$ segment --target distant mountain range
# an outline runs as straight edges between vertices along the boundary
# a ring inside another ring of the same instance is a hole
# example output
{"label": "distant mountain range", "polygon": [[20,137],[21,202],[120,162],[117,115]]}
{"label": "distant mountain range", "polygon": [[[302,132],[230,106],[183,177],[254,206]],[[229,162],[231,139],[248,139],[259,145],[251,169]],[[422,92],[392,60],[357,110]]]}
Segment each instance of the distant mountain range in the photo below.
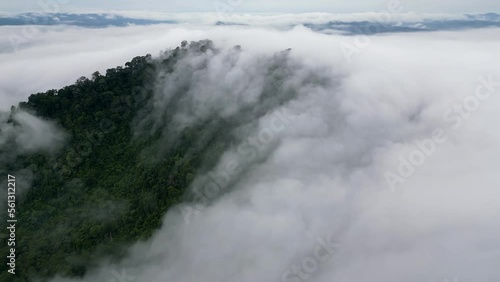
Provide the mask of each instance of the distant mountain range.
{"label": "distant mountain range", "polygon": [[[487,13],[485,14],[467,14],[461,19],[445,19],[439,20],[431,19],[419,21],[407,22],[398,22],[380,23],[372,21],[332,21],[318,24],[318,23],[303,22],[303,25],[315,31],[327,33],[358,34],[368,34],[398,32],[415,32],[445,30],[451,30],[470,29],[490,27],[500,27],[500,15],[495,13]],[[114,26],[120,27],[134,25],[173,24],[180,23],[175,20],[158,20],[133,18],[112,14],[76,14],[60,13],[52,14],[26,13],[13,16],[0,16],[0,26],[39,25],[66,25],[96,28]],[[220,26],[227,25],[249,25],[245,23],[217,21],[212,24]],[[292,27],[297,24],[289,26]]]}
{"label": "distant mountain range", "polygon": [[140,25],[148,25],[166,23],[173,24],[177,21],[169,20],[156,20],[132,18],[111,14],[72,14],[62,13],[50,14],[28,13],[12,16],[0,16],[0,26],[4,26],[8,25],[12,26],[27,25],[67,25],[87,27],[100,27],[117,26]]}
{"label": "distant mountain range", "polygon": [[492,27],[500,27],[500,15],[493,13],[473,15],[466,14],[465,19],[455,20],[426,20],[415,22],[395,22],[382,23],[366,21],[349,22],[339,21],[333,21],[323,24],[315,24],[307,23],[303,25],[310,28],[313,30],[321,32],[339,32],[343,34],[352,34],[350,35],[363,34],[388,33],[393,32],[418,32],[427,31],[450,30],[455,30],[470,29]]}

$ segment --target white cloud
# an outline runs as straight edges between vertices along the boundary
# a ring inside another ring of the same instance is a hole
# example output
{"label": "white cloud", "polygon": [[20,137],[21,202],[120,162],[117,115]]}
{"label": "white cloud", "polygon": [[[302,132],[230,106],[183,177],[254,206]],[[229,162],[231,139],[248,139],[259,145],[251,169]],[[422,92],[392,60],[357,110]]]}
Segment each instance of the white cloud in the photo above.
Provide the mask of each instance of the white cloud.
{"label": "white cloud", "polygon": [[[219,18],[217,14],[180,14],[121,12],[125,16],[161,19],[172,19],[180,21],[179,25],[134,26],[125,28],[87,29],[78,27],[56,26],[0,26],[0,65],[5,72],[0,81],[0,98],[5,102],[0,105],[0,109],[6,109],[20,100],[26,99],[29,94],[53,88],[58,88],[72,83],[82,75],[88,76],[96,70],[103,72],[108,68],[121,65],[135,56],[147,53],[158,54],[158,50],[178,45],[181,40],[194,40],[205,39],[213,34],[222,40],[219,44],[231,39],[224,36],[226,30],[243,30],[249,34],[257,27],[272,27],[283,30],[288,30],[294,25],[306,23],[320,24],[338,20],[342,21],[379,20],[389,18],[391,23],[402,21],[416,21],[424,19],[458,19],[464,16],[441,14],[416,14],[412,13],[392,14],[385,17],[377,13],[351,14],[328,14],[324,13],[267,15],[245,14],[229,14],[221,20],[250,25],[254,27],[211,27]],[[262,32],[269,44],[284,49],[288,48],[287,44],[276,44],[273,38],[274,34],[270,30]],[[296,26],[295,32],[289,32],[293,38],[299,37],[301,28]],[[337,37],[329,37],[329,42],[348,41]],[[236,34],[230,44],[239,44],[239,38]],[[320,35],[311,35],[312,40],[320,40]],[[290,41],[285,37],[282,43]],[[328,40],[321,40],[329,44]]]}
{"label": "white cloud", "polygon": [[[217,199],[187,224],[176,208],[165,216],[163,227],[149,242],[136,245],[122,265],[100,268],[86,277],[87,281],[109,281],[116,269],[127,269],[127,273],[138,281],[281,281],[284,273],[314,250],[317,237],[333,235],[339,244],[332,258],[322,263],[309,281],[373,281],[377,282],[416,281],[443,281],[448,277],[458,277],[460,281],[492,282],[499,276],[500,242],[497,165],[500,161],[498,118],[500,100],[494,94],[455,132],[441,116],[453,104],[474,93],[479,77],[491,75],[500,81],[499,60],[500,51],[499,29],[372,36],[370,44],[348,64],[338,45],[354,38],[314,33],[302,26],[286,31],[253,27],[159,26],[98,29],[60,28],[44,28],[16,53],[2,54],[2,101],[24,100],[29,93],[62,86],[94,71],[120,65],[135,56],[177,46],[183,40],[211,39],[219,47],[227,50],[238,44],[243,48],[242,66],[248,65],[252,58],[262,58],[292,47],[291,58],[300,65],[299,71],[316,73],[332,82],[314,88],[300,87],[299,97],[282,106],[295,118],[284,130],[277,132],[268,158],[248,169],[245,175],[239,178],[233,191]],[[427,138],[437,126],[448,129],[448,140],[393,194],[384,178],[384,172],[398,166],[398,154],[412,150],[416,139]],[[274,112],[270,112],[258,121],[259,127],[245,133],[242,138],[259,136]],[[228,148],[223,160],[245,160],[234,148]]]}

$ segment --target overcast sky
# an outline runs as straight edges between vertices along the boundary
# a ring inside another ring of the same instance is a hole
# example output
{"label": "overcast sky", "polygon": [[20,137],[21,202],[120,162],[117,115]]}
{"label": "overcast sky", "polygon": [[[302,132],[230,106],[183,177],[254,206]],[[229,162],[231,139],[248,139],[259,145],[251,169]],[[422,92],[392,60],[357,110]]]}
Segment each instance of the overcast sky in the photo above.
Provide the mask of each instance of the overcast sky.
{"label": "overcast sky", "polygon": [[[216,7],[231,6],[231,12],[325,12],[346,13],[353,12],[386,11],[391,2],[400,2],[404,8],[404,12],[443,13],[467,13],[490,12],[500,12],[500,0],[467,0],[463,1],[449,0],[442,0],[438,1],[430,0],[365,0],[351,1],[329,0],[311,0],[307,1],[299,0],[187,0],[146,0],[142,1],[128,0],[84,0],[80,1],[74,0],[37,0],[11,1],[1,0],[0,5],[0,11],[13,12],[20,12],[33,11],[44,12],[43,3],[47,3],[48,9],[52,11],[69,11],[74,12],[94,10],[108,11],[117,10],[147,10],[173,12],[181,11],[188,12],[216,12]],[[53,3],[59,3],[59,7],[54,8]]]}

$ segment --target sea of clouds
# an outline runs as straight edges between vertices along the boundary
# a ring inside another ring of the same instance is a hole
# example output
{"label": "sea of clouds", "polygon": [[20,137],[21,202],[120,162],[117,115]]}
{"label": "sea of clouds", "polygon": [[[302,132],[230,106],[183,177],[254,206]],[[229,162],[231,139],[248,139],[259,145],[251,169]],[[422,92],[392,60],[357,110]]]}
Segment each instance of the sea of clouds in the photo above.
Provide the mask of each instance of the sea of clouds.
{"label": "sea of clouds", "polygon": [[[83,281],[179,281],[238,281],[393,282],[498,281],[500,254],[499,196],[500,131],[496,123],[500,112],[500,28],[470,30],[347,36],[318,33],[300,25],[287,30],[259,26],[221,26],[186,24],[179,25],[132,26],[124,28],[89,29],[74,27],[35,27],[29,39],[12,52],[0,53],[0,66],[5,73],[0,79],[0,98],[3,110],[27,98],[29,94],[70,84],[81,76],[123,64],[134,56],[149,53],[159,57],[160,51],[178,46],[182,40],[193,41],[210,39],[218,51],[188,55],[170,77],[180,76],[186,68],[197,69],[196,75],[188,76],[189,91],[173,126],[205,118],[214,111],[230,117],[243,108],[261,106],[263,91],[257,91],[268,74],[261,71],[267,63],[274,63],[289,75],[284,84],[294,95],[268,108],[265,112],[233,132],[240,142],[226,149],[218,164],[209,174],[197,176],[190,190],[198,189],[199,202],[184,204],[167,212],[161,229],[148,241],[134,245],[125,259],[117,264],[104,263],[87,274]],[[176,80],[158,76],[155,97],[158,101],[167,101]],[[10,48],[8,34],[23,32],[23,27],[1,27],[0,46]],[[271,59],[290,47],[283,62]],[[153,119],[162,108],[161,102],[151,113]],[[235,45],[242,46],[236,57],[233,53]],[[53,282],[74,281],[56,277]]]}

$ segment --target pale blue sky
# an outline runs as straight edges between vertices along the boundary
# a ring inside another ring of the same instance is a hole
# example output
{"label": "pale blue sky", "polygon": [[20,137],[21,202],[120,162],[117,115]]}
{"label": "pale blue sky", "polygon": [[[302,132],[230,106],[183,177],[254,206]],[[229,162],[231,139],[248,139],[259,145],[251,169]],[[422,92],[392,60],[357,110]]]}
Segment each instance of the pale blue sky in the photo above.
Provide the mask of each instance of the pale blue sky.
{"label": "pale blue sky", "polygon": [[[232,12],[326,12],[343,13],[379,11],[386,11],[391,1],[398,2],[398,0],[350,0],[346,1],[332,0],[219,0],[144,0],[140,1],[134,0],[32,0],[14,1],[0,0],[0,11],[15,12],[37,11],[42,12],[50,11],[73,12],[96,10],[110,11],[115,10],[135,10],[168,11],[175,12],[179,11],[208,12],[216,12],[215,6],[222,7],[230,7]],[[461,1],[453,0],[399,0],[405,12],[428,13],[467,13],[500,12],[500,0],[465,0]],[[59,3],[55,9],[53,3]],[[46,8],[40,3],[46,3]]]}

